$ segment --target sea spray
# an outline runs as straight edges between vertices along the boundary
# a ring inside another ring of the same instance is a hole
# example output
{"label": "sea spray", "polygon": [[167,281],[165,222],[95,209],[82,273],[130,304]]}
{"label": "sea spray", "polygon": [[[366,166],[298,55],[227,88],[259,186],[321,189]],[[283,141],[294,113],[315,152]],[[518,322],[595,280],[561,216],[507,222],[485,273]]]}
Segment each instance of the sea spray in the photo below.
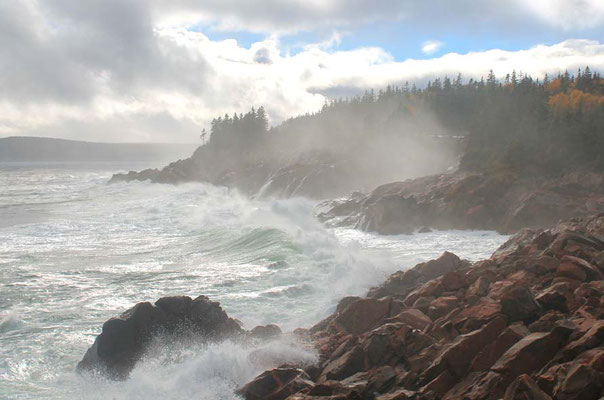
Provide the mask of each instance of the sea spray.
{"label": "sea spray", "polygon": [[[330,313],[343,295],[360,295],[394,271],[434,257],[446,249],[473,260],[486,257],[506,238],[491,232],[435,232],[408,236],[386,237],[345,229],[327,229],[312,216],[315,202],[305,199],[250,199],[233,190],[200,183],[163,185],[141,182],[105,184],[116,167],[97,165],[20,166],[2,170],[0,182],[11,190],[0,193],[0,220],[11,222],[0,227],[0,310],[6,329],[0,333],[0,398],[137,398],[196,398],[233,399],[233,389],[270,365],[252,366],[248,356],[258,349],[234,342],[191,346],[178,357],[166,357],[166,350],[151,354],[137,366],[128,382],[113,382],[75,374],[75,366],[99,332],[103,322],[142,301],[152,301],[168,295],[206,295],[221,303],[226,312],[250,329],[259,324],[276,323],[286,332],[298,327],[309,327]],[[273,347],[274,359],[307,349],[284,344]]]}

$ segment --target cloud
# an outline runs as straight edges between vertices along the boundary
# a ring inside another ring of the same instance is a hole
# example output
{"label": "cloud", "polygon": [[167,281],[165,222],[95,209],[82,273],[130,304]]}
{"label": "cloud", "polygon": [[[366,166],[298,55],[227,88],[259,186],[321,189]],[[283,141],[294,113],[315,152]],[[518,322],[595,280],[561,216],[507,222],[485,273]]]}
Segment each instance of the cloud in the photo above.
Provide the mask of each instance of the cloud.
{"label": "cloud", "polygon": [[365,24],[377,22],[402,21],[406,24],[429,25],[449,29],[466,28],[471,25],[473,30],[495,28],[510,35],[529,32],[544,27],[567,30],[579,30],[604,26],[604,3],[600,0],[535,0],[528,2],[521,0],[459,0],[455,1],[443,0],[418,1],[414,0],[266,0],[261,1],[233,0],[152,0],[148,2],[152,18],[159,24],[167,26],[202,23],[216,30],[287,34],[303,31],[318,31],[346,30]]}
{"label": "cloud", "polygon": [[442,47],[444,43],[439,41],[431,40],[423,42],[422,47],[422,52],[425,54],[431,54],[435,52],[440,48]]}
{"label": "cloud", "polygon": [[[8,0],[0,3],[0,135],[40,135],[103,141],[196,141],[202,127],[206,127],[214,116],[235,112],[245,112],[252,106],[265,105],[273,124],[294,115],[318,110],[330,96],[346,95],[392,83],[416,82],[420,85],[437,76],[461,74],[478,79],[492,68],[501,76],[513,69],[538,76],[590,65],[592,69],[604,71],[604,44],[590,40],[569,40],[550,46],[538,46],[515,52],[494,49],[464,54],[450,53],[431,59],[398,61],[384,48],[364,46],[340,51],[337,46],[346,30],[334,30],[333,26],[347,26],[379,19],[408,19],[423,12],[421,2],[391,1],[290,1],[268,0],[261,3],[230,0],[196,2],[183,0],[142,2],[135,0],[55,0],[51,2]],[[190,30],[182,23],[203,20],[222,25],[236,24],[247,15],[243,28],[274,32],[292,29],[325,29],[326,40],[301,46],[298,53],[290,54],[278,35],[271,35],[245,47],[233,39],[212,40],[202,33]],[[463,9],[469,2],[461,0],[454,5]],[[437,3],[446,11],[452,2]]]}

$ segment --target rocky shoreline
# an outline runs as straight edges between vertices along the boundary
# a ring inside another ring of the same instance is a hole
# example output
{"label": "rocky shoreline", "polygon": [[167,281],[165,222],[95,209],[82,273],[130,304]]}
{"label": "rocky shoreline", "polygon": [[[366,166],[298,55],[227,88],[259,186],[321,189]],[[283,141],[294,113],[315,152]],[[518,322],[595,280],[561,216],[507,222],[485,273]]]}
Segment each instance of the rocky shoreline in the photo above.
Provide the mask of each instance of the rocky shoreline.
{"label": "rocky shoreline", "polygon": [[[314,345],[320,356],[316,365],[281,365],[258,376],[237,391],[245,399],[289,400],[356,399],[398,400],[403,399],[562,399],[600,399],[604,394],[604,214],[563,221],[550,230],[522,230],[497,250],[489,259],[471,263],[446,252],[439,258],[393,274],[385,283],[369,292],[366,298],[350,297],[342,299],[334,314],[309,329],[298,329],[293,333],[302,340]],[[115,378],[125,379],[152,337],[159,332],[184,333],[212,340],[235,337],[247,340],[251,337],[274,337],[281,334],[276,326],[259,327],[246,332],[215,303],[202,296],[194,300],[187,297],[163,298],[154,304],[141,303],[119,317],[106,322],[100,335],[79,365],[79,370],[100,370]]]}
{"label": "rocky shoreline", "polygon": [[523,228],[545,228],[554,226],[560,219],[589,215],[604,211],[604,174],[575,172],[556,177],[501,175],[467,172],[456,172],[448,174],[435,175],[386,184],[378,187],[369,194],[355,193],[346,199],[327,202],[322,205],[324,211],[318,216],[321,220],[333,226],[350,226],[367,231],[373,231],[383,234],[407,234],[423,228],[448,229],[470,229],[493,230],[503,233],[513,233]]}
{"label": "rocky shoreline", "polygon": [[304,196],[316,199],[326,199],[345,195],[356,189],[363,182],[371,182],[370,178],[358,179],[362,174],[351,162],[324,152],[312,152],[294,157],[270,158],[270,157],[248,160],[244,158],[238,162],[229,162],[233,157],[231,153],[218,154],[201,146],[190,158],[174,162],[161,169],[150,169],[114,174],[109,183],[127,181],[150,181],[156,183],[177,184],[187,182],[207,182],[215,185],[235,188],[248,196],[272,196],[284,198],[299,196]]}

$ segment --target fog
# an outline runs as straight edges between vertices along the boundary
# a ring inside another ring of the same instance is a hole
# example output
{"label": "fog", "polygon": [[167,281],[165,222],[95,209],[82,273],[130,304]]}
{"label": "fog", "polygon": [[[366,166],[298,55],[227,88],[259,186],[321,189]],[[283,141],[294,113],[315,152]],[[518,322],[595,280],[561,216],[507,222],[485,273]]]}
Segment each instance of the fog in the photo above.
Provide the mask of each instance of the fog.
{"label": "fog", "polygon": [[0,139],[0,162],[99,162],[137,162],[148,161],[165,163],[176,159],[188,157],[195,148],[195,144],[136,143],[98,143],[38,137],[9,137]]}
{"label": "fog", "polygon": [[[356,190],[367,191],[379,184],[442,172],[456,167],[464,141],[465,132],[445,127],[430,108],[400,91],[389,89],[376,97],[371,93],[349,99],[328,102],[319,112],[292,118],[275,127],[268,128],[264,109],[253,110],[245,114],[229,115],[215,119],[205,144],[196,151],[189,164],[180,166],[183,172],[195,171],[196,178],[221,183],[224,176],[237,176],[228,182],[241,187],[241,181],[255,180],[252,191],[276,176],[280,177],[280,186],[305,185],[302,195],[325,197],[348,194]],[[279,187],[272,192],[279,192]]]}

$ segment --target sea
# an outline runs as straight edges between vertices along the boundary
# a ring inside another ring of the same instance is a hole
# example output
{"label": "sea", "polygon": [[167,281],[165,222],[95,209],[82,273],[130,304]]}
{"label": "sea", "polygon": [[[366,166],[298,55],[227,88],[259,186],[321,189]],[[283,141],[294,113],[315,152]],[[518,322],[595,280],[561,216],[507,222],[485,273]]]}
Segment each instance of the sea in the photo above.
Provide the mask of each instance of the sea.
{"label": "sea", "polygon": [[[446,250],[473,261],[486,258],[508,238],[491,231],[437,231],[407,235],[383,236],[347,228],[327,228],[315,218],[317,202],[306,198],[270,199],[248,197],[232,189],[198,182],[174,185],[139,182],[108,183],[113,173],[159,166],[146,163],[0,163],[0,399],[238,399],[235,390],[271,365],[252,356],[260,350],[276,355],[279,361],[314,363],[318,357],[312,348],[287,333],[299,327],[308,328],[332,313],[342,296],[361,296],[391,274],[436,257]],[[75,366],[100,332],[103,322],[138,303],[173,295],[206,296],[221,303],[224,310],[247,329],[274,322],[286,333],[283,338],[261,345],[228,340],[216,343],[174,343],[152,346],[125,381],[115,382],[93,374],[78,374]]]}

